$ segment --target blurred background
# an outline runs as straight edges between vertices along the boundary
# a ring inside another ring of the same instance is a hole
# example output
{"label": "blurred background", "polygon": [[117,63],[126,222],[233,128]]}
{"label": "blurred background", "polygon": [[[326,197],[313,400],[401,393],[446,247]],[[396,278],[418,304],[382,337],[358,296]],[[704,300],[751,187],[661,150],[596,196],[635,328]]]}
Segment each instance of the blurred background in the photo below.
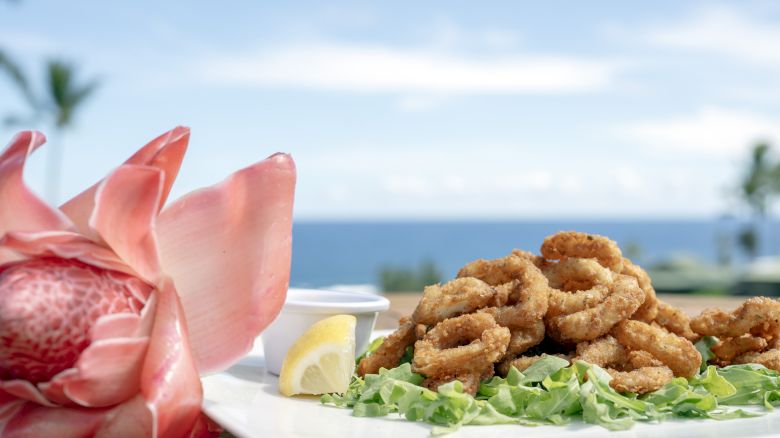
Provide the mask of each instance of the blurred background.
{"label": "blurred background", "polygon": [[20,129],[37,128],[46,132],[50,142],[33,157],[25,177],[32,187],[51,202],[62,202],[99,179],[147,141],[179,124],[192,127],[191,145],[171,199],[218,180],[279,150],[293,154],[299,173],[295,213],[292,285],[382,291],[419,291],[425,285],[453,277],[460,266],[474,259],[504,256],[514,248],[536,251],[546,234],[573,229],[606,235],[618,241],[626,254],[649,270],[659,291],[701,294],[780,294],[780,228],[775,220],[780,183],[780,4],[767,1],[730,2],[662,1],[641,4],[616,1],[574,2],[337,2],[129,2],[0,0],[0,132],[6,140]]}

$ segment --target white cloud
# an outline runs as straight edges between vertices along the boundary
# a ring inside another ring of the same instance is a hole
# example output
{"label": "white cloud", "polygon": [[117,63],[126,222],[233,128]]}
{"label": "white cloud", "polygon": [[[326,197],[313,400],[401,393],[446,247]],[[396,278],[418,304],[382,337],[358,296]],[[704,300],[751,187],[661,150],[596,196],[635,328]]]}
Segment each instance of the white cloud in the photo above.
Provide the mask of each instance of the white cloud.
{"label": "white cloud", "polygon": [[422,112],[429,111],[439,106],[446,101],[446,98],[442,96],[404,96],[397,101],[397,108],[405,112]]}
{"label": "white cloud", "polygon": [[619,130],[619,134],[650,149],[666,152],[689,152],[725,156],[732,156],[740,154],[754,141],[768,139],[780,139],[780,119],[754,112],[716,107],[704,107],[695,114],[654,120],[643,121],[627,125]]}
{"label": "white cloud", "polygon": [[442,51],[405,49],[376,45],[314,43],[306,45],[296,45],[252,52],[218,55],[204,61],[196,68],[207,82],[260,88],[281,87],[362,92],[448,93],[572,93],[594,91],[606,88],[612,83],[618,67],[615,62],[573,56],[531,55],[461,56]]}
{"label": "white cloud", "polygon": [[713,7],[702,11],[685,21],[652,29],[645,37],[650,43],[660,46],[703,51],[724,54],[734,58],[764,65],[780,66],[780,26],[733,9],[721,7]]}
{"label": "white cloud", "polygon": [[520,37],[516,32],[506,29],[495,28],[483,30],[473,29],[465,29],[448,19],[438,19],[430,27],[430,45],[434,47],[449,49],[460,48],[458,49],[470,48],[480,50],[508,50],[516,47],[520,41]]}
{"label": "white cloud", "polygon": [[625,165],[621,165],[612,169],[611,173],[615,181],[617,187],[625,193],[635,193],[639,191],[643,188],[643,179],[638,170],[630,166]]}
{"label": "white cloud", "polygon": [[[616,216],[645,218],[713,215],[722,212],[724,201],[721,193],[734,175],[732,163],[725,159],[702,166],[693,157],[672,162],[637,159],[608,150],[576,149],[565,151],[547,146],[502,145],[481,143],[477,146],[464,144],[426,145],[339,147],[298,153],[296,159],[301,177],[297,192],[296,214],[301,218],[427,218],[612,217]],[[349,195],[335,202],[329,199],[321,180],[350,187]]]}

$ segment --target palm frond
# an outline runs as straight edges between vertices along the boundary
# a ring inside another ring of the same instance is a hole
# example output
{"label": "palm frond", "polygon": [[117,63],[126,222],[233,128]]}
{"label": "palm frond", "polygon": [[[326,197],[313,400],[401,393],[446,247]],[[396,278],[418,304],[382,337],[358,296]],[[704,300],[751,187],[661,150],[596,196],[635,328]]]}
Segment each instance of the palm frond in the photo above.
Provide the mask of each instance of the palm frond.
{"label": "palm frond", "polygon": [[35,96],[23,71],[9,55],[1,50],[0,51],[0,70],[5,71],[11,80],[19,90],[32,109],[37,112],[39,109],[39,103]]}
{"label": "palm frond", "polygon": [[61,128],[69,125],[72,121],[74,113],[93,92],[99,85],[98,80],[92,79],[82,84],[78,84],[75,78],[76,74],[76,69],[69,63],[58,60],[50,60],[47,65],[47,86],[51,102],[51,106],[55,114],[55,123]]}

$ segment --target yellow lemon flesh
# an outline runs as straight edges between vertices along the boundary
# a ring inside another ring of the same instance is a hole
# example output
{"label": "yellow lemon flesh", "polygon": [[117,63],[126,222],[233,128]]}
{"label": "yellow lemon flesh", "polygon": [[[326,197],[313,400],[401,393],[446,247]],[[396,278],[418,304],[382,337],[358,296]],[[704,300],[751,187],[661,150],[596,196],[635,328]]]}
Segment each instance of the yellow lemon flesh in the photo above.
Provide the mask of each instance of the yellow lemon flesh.
{"label": "yellow lemon flesh", "polygon": [[355,366],[355,332],[356,318],[351,315],[336,315],[315,323],[297,340],[286,354],[280,374],[279,387],[280,393],[286,396],[302,394],[344,393],[348,388]]}

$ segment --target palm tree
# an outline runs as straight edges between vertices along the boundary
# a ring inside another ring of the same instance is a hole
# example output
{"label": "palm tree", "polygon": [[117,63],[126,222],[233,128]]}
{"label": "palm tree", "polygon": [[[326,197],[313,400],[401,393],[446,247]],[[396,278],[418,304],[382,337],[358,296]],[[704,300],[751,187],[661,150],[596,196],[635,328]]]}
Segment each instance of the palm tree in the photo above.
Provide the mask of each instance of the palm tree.
{"label": "palm tree", "polygon": [[54,203],[58,201],[62,156],[62,136],[67,129],[72,126],[75,113],[92,94],[99,84],[95,79],[81,81],[77,79],[76,69],[72,64],[58,60],[49,60],[46,65],[44,92],[40,98],[36,96],[22,69],[5,54],[0,50],[0,68],[6,72],[13,83],[20,92],[31,111],[31,115],[26,117],[15,115],[5,116],[5,123],[13,125],[29,124],[37,124],[43,119],[54,127],[54,138],[50,138],[50,144],[48,148],[46,180],[46,196],[50,202]]}
{"label": "palm tree", "polygon": [[739,188],[740,197],[750,209],[753,222],[742,230],[737,237],[740,245],[752,259],[758,254],[758,245],[759,241],[758,230],[758,224],[766,215],[771,197],[780,192],[780,163],[771,161],[771,147],[765,143],[760,143],[755,145],[751,152],[747,170]]}
{"label": "palm tree", "polygon": [[[12,83],[20,92],[24,100],[36,114],[39,106],[39,105],[27,79],[22,69],[4,52],[0,49],[0,70],[5,71]],[[4,116],[4,124],[9,125],[27,124],[17,115],[9,115]],[[34,114],[29,117],[34,120]]]}
{"label": "palm tree", "polygon": [[98,82],[93,79],[80,83],[76,80],[76,70],[71,64],[57,60],[50,60],[47,64],[47,70],[46,83],[48,95],[45,110],[51,117],[58,138],[50,143],[47,159],[47,175],[46,190],[47,198],[53,203],[57,202],[59,195],[60,176],[62,164],[62,133],[73,124],[74,114],[98,86]]}

